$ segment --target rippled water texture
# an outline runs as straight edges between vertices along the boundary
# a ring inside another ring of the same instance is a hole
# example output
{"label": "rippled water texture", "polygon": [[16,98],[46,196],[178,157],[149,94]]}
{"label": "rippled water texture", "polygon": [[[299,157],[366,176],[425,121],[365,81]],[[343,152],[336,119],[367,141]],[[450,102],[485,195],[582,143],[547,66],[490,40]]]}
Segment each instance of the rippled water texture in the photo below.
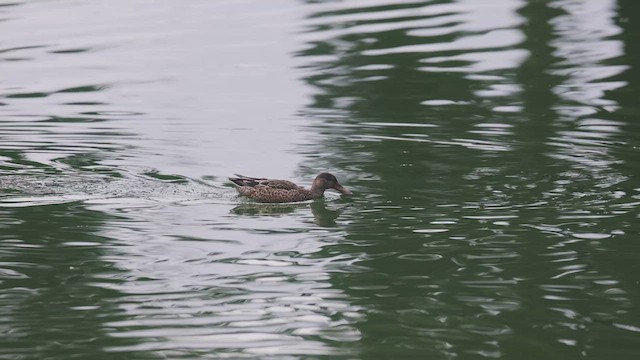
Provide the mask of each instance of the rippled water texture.
{"label": "rippled water texture", "polygon": [[[640,353],[640,181],[640,50],[640,2],[628,0],[289,1],[148,1],[15,1],[0,4],[0,359],[304,358],[385,359],[414,358],[445,359],[636,359]],[[299,204],[264,205],[238,198],[226,178],[234,173],[287,178],[307,185],[320,171],[330,171],[356,195],[346,199],[332,193],[325,200]]]}

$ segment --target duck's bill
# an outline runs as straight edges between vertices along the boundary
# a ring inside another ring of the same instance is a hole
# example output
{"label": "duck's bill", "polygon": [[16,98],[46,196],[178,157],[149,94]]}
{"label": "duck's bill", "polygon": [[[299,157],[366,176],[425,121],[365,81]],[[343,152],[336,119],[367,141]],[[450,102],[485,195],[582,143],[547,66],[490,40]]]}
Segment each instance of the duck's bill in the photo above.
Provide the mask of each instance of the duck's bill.
{"label": "duck's bill", "polygon": [[352,192],[345,188],[341,185],[340,184],[336,184],[333,188],[342,194],[347,195],[352,195]]}

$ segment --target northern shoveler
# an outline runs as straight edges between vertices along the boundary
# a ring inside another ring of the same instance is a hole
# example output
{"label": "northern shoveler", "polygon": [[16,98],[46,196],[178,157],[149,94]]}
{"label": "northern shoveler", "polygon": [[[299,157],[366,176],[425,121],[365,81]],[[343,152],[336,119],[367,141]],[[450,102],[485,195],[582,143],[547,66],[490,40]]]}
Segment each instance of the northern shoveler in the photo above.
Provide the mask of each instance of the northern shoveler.
{"label": "northern shoveler", "polygon": [[260,202],[271,203],[299,202],[323,197],[326,189],[334,189],[343,194],[349,195],[353,194],[341,185],[338,181],[335,176],[329,173],[321,173],[315,179],[310,189],[303,188],[287,180],[280,180],[248,177],[236,174],[237,178],[228,178],[234,183],[239,194],[251,198]]}

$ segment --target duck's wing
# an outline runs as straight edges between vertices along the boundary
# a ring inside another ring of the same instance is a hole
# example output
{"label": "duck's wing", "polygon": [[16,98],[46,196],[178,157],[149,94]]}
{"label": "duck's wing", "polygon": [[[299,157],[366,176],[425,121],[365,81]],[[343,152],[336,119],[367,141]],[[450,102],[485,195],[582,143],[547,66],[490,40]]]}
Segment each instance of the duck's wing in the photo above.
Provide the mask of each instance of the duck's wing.
{"label": "duck's wing", "polygon": [[263,186],[275,189],[291,190],[295,190],[300,188],[296,184],[290,181],[286,180],[271,179],[250,177],[237,174],[234,174],[238,177],[234,178],[229,178],[233,183],[239,186],[248,186],[250,187]]}
{"label": "duck's wing", "polygon": [[299,186],[292,182],[287,180],[265,179],[264,181],[259,184],[264,185],[274,189],[291,190],[295,190],[299,189]]}

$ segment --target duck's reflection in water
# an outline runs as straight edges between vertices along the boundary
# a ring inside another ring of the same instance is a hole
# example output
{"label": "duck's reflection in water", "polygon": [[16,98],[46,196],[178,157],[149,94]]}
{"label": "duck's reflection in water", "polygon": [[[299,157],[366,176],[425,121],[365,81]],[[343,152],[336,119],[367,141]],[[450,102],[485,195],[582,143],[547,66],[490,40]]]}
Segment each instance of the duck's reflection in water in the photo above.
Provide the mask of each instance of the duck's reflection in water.
{"label": "duck's reflection in water", "polygon": [[295,204],[291,203],[282,204],[282,203],[275,204],[269,203],[248,203],[239,205],[233,208],[231,212],[238,215],[253,216],[279,216],[287,214],[291,214],[296,211],[310,207],[316,224],[325,227],[331,227],[336,225],[336,220],[340,215],[341,211],[338,209],[331,209],[327,207],[327,203],[323,199],[315,201]]}
{"label": "duck's reflection in water", "polygon": [[323,227],[332,227],[336,225],[336,220],[340,215],[341,211],[338,209],[332,209],[327,207],[325,200],[321,200],[315,201],[311,204],[311,210],[315,220],[316,224]]}
{"label": "duck's reflection in water", "polygon": [[238,215],[243,215],[254,216],[256,215],[275,216],[292,213],[297,210],[308,206],[308,203],[295,204],[285,203],[287,204],[277,203],[244,203],[246,204],[241,204],[231,209],[231,212]]}

